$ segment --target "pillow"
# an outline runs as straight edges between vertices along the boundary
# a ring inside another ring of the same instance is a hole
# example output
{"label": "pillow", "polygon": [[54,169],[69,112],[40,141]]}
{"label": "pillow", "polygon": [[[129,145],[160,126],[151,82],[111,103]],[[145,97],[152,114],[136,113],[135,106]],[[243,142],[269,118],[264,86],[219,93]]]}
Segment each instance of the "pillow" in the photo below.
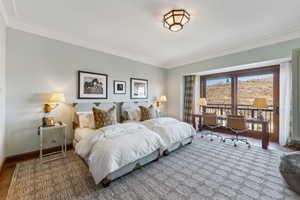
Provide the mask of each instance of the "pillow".
{"label": "pillow", "polygon": [[150,108],[145,107],[143,106],[139,106],[141,112],[141,116],[140,121],[143,121],[151,119],[151,117]]}
{"label": "pillow", "polygon": [[133,109],[125,111],[127,116],[126,115],[126,120],[135,121],[140,121],[141,117],[141,111],[138,107],[137,109]]}
{"label": "pillow", "polygon": [[77,117],[77,121],[79,125],[79,128],[89,128],[94,129],[95,127],[94,117],[93,112],[78,112],[76,113]]}
{"label": "pillow", "polygon": [[95,128],[97,129],[110,125],[114,124],[114,118],[113,113],[114,115],[115,106],[113,106],[113,107],[106,111],[98,109],[94,107],[93,108],[94,117],[95,121]]}

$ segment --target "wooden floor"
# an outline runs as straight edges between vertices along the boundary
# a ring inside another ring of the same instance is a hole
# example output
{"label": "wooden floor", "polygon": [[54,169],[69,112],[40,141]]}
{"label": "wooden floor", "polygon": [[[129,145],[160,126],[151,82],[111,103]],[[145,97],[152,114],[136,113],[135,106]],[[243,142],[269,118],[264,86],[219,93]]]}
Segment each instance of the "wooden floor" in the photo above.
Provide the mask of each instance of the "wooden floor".
{"label": "wooden floor", "polygon": [[[13,173],[17,163],[20,162],[27,160],[38,158],[37,156],[32,157],[28,156],[30,157],[26,157],[21,160],[16,161],[12,161],[8,163],[5,163],[0,174],[0,200],[5,200],[7,195],[8,190],[9,188]],[[269,148],[269,149],[273,149],[278,150],[283,152],[287,152],[292,151],[292,150],[282,147],[275,143],[270,143]],[[259,140],[250,138],[249,141],[252,145],[259,146],[261,141]],[[229,137],[229,135],[227,134],[223,136],[225,137]]]}
{"label": "wooden floor", "polygon": [[10,184],[11,179],[16,165],[16,163],[12,163],[8,164],[4,164],[4,165],[0,174],[0,200],[5,200],[7,195],[7,194]]}

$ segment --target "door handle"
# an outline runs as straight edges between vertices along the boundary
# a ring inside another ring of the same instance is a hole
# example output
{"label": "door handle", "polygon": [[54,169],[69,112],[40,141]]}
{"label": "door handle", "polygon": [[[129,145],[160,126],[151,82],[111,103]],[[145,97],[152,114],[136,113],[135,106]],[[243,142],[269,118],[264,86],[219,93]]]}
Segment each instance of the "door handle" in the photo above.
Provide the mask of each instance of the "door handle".
{"label": "door handle", "polygon": [[279,114],[279,106],[276,106],[275,109],[275,113],[278,114]]}

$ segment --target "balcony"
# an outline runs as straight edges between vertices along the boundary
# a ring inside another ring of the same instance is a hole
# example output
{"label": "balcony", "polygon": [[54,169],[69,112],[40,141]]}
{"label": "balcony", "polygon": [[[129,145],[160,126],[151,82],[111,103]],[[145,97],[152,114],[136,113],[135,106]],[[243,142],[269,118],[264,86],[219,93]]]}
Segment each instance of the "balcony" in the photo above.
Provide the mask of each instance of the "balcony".
{"label": "balcony", "polygon": [[[208,104],[208,105],[204,107],[205,112],[211,113],[215,113],[218,115],[225,115],[232,114],[232,105],[230,104]],[[238,104],[237,113],[238,114],[246,117],[247,118],[256,118],[258,117],[259,109],[253,108],[251,108],[251,105],[245,104]],[[264,119],[269,120],[269,129],[270,134],[274,133],[274,121],[273,117],[274,115],[274,111],[273,106],[269,106],[269,108],[267,109],[262,109],[262,114],[264,118]],[[262,127],[260,125],[254,124],[247,124],[249,130],[253,131],[258,132],[262,131]],[[220,121],[221,124],[225,126],[225,121]]]}

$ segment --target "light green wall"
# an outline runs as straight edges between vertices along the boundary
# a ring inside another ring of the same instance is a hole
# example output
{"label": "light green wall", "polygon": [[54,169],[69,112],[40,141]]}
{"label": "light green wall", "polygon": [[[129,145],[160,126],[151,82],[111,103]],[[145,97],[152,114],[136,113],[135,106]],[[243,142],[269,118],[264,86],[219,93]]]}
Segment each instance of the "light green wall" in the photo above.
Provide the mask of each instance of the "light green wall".
{"label": "light green wall", "polygon": [[293,58],[292,66],[293,80],[292,84],[293,90],[293,109],[292,107],[293,113],[292,117],[293,121],[293,127],[291,140],[300,142],[300,126],[299,122],[300,118],[300,48],[298,49],[294,49],[293,51],[292,60]]}
{"label": "light green wall", "polygon": [[[76,46],[9,28],[7,34],[7,55],[6,86],[7,90],[6,101],[6,144],[7,156],[33,151],[39,149],[39,138],[37,134],[37,129],[41,122],[43,115],[43,104],[48,101],[46,99],[47,94],[56,91],[64,91],[67,103],[71,103],[77,101],[77,71],[81,70],[108,74],[109,79],[108,84],[108,101],[112,101],[117,102],[130,100],[130,77],[148,79],[149,83],[149,100],[156,98],[163,94],[166,94],[166,84],[167,70],[127,59],[112,55]],[[58,108],[57,119],[61,119],[68,124],[71,131],[72,114],[69,106],[63,105]],[[123,80],[127,82],[127,95],[113,95],[113,80]],[[95,102],[95,100],[81,100],[81,102]],[[98,100],[99,103],[105,100]]]}
{"label": "light green wall", "polygon": [[183,83],[183,75],[193,73],[223,68],[227,67],[238,66],[253,63],[267,61],[276,59],[283,58],[291,57],[292,53],[292,49],[299,48],[300,46],[300,39],[296,39],[294,40],[288,41],[268,46],[257,48],[242,52],[206,60],[187,65],[182,66],[172,69],[168,71],[168,109],[168,114],[173,117],[180,118],[182,117],[182,107],[183,101],[182,97]]}

